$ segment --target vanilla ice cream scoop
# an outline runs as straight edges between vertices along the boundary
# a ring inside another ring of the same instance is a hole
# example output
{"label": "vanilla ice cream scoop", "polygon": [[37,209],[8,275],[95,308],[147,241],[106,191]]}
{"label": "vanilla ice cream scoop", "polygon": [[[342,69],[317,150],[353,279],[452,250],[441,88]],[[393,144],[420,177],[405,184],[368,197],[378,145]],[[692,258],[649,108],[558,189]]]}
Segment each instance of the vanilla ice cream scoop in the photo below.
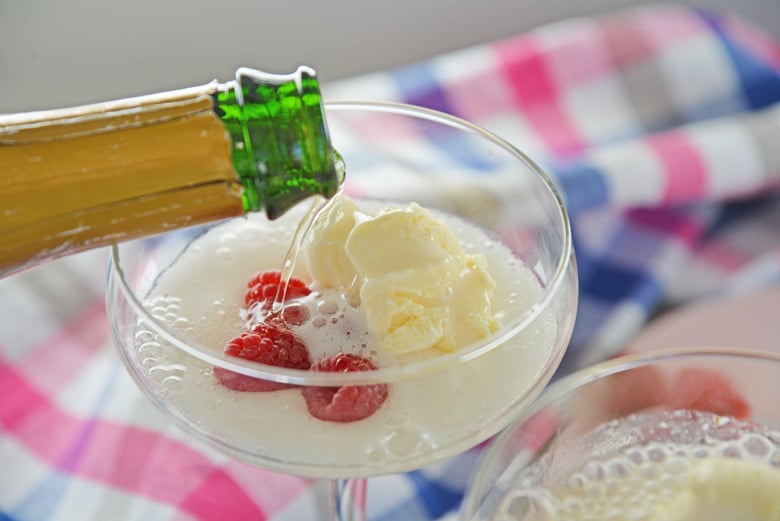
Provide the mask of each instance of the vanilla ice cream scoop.
{"label": "vanilla ice cream scoop", "polygon": [[671,502],[657,507],[649,518],[652,521],[780,521],[780,469],[776,469],[766,464],[737,459],[715,458],[700,461],[693,469],[686,484]]}
{"label": "vanilla ice cream scoop", "polygon": [[415,203],[406,208],[387,208],[374,215],[361,212],[346,197],[340,196],[341,200],[317,223],[307,244],[306,259],[315,284],[330,288],[340,288],[357,298],[368,328],[376,338],[380,348],[401,354],[432,348],[449,352],[486,337],[496,328],[492,307],[494,283],[487,270],[487,261],[483,255],[466,253],[460,241],[449,225]]}
{"label": "vanilla ice cream scoop", "polygon": [[362,214],[350,198],[342,196],[336,196],[328,203],[317,216],[308,235],[303,251],[304,257],[309,273],[313,280],[320,288],[342,290],[346,291],[350,300],[353,304],[357,302],[360,283],[354,266],[345,251],[344,246],[349,235]]}

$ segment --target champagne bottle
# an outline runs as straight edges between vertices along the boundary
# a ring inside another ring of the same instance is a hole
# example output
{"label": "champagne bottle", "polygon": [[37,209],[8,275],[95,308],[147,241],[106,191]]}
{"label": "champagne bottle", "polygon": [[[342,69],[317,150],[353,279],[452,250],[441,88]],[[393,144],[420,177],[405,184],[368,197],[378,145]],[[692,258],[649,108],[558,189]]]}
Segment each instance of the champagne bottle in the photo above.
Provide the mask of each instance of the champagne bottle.
{"label": "champagne bottle", "polygon": [[121,241],[262,210],[273,220],[301,200],[313,195],[334,196],[344,178],[337,154],[332,150],[316,75],[312,69],[301,66],[294,74],[278,75],[242,68],[236,72],[236,80],[78,107],[0,116],[0,203],[3,213],[0,222],[0,277],[57,257]]}

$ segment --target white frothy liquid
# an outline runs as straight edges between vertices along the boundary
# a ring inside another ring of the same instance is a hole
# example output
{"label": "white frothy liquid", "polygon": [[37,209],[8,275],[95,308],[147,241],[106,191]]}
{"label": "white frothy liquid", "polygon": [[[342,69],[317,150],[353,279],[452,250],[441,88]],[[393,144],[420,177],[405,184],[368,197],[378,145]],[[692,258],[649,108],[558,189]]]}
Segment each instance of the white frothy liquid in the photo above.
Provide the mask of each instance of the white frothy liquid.
{"label": "white frothy liquid", "polygon": [[[556,454],[547,454],[511,479],[514,485],[505,485],[505,490],[498,490],[488,503],[496,502],[495,512],[479,519],[490,519],[494,521],[628,521],[657,520],[651,515],[657,507],[669,504],[686,486],[690,474],[698,462],[708,459],[729,458],[780,467],[780,433],[755,424],[713,414],[686,410],[639,413],[603,424]],[[578,461],[572,469],[570,460]]]}
{"label": "white frothy liquid", "polygon": [[[212,366],[169,345],[139,323],[136,333],[136,349],[151,377],[174,408],[234,454],[252,460],[252,454],[258,454],[264,465],[286,472],[322,477],[382,474],[417,468],[443,455],[452,455],[496,432],[504,423],[499,418],[518,399],[536,387],[540,372],[549,362],[557,332],[552,312],[544,309],[530,325],[502,346],[472,360],[441,371],[390,383],[388,398],[374,415],[351,424],[316,420],[308,412],[299,389],[260,393],[241,393],[224,388],[213,375]],[[246,327],[240,313],[247,280],[256,271],[279,268],[302,214],[296,209],[271,223],[258,214],[218,226],[196,239],[158,279],[144,303],[153,315],[192,340],[221,353],[228,340],[241,334]],[[468,251],[484,253],[496,285],[494,306],[499,324],[507,323],[539,301],[542,289],[536,276],[505,247],[473,225],[451,217],[437,215],[447,220]],[[400,361],[371,350],[363,334],[353,335],[347,347],[342,336],[318,334],[318,327],[301,332],[313,359],[353,348],[363,356],[370,356],[380,368]],[[358,318],[335,303],[324,303],[309,323],[341,322],[337,331]],[[302,262],[298,262],[293,275],[309,280]],[[363,202],[357,202],[369,210],[375,210]]]}

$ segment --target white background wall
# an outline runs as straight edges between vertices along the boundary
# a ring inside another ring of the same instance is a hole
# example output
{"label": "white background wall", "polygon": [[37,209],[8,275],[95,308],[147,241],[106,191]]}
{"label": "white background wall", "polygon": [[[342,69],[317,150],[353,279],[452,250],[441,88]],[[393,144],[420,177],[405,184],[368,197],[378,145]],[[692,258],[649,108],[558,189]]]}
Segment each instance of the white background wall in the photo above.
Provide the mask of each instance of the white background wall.
{"label": "white background wall", "polygon": [[[409,63],[435,54],[520,33],[536,25],[571,16],[604,11],[645,2],[637,0],[393,0],[381,2],[370,0],[131,0],[0,0],[0,113],[66,106],[204,83],[212,79],[230,80],[237,66],[246,65],[274,72],[289,72],[302,62],[315,67],[324,81]],[[732,10],[780,38],[780,0],[696,0],[696,6]]]}

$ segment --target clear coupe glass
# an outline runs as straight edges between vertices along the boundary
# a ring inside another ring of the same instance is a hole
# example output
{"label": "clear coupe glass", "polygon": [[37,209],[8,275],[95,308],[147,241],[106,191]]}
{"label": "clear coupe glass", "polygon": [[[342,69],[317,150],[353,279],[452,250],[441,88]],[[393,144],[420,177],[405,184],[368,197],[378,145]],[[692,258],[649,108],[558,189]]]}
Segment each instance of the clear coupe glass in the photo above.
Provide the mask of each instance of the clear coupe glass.
{"label": "clear coupe glass", "polygon": [[778,402],[780,355],[746,350],[695,348],[627,355],[574,373],[554,383],[489,445],[472,479],[461,510],[463,521],[552,521],[579,520],[664,521],[716,519],[769,521],[780,518],[780,408]]}
{"label": "clear coupe glass", "polygon": [[[568,216],[551,179],[531,160],[509,143],[467,122],[434,111],[399,104],[339,102],[327,104],[327,118],[333,145],[343,158],[347,169],[344,192],[361,205],[407,204],[416,202],[441,216],[452,216],[472,231],[465,249],[486,254],[491,275],[496,279],[497,330],[487,338],[456,351],[372,371],[344,373],[318,373],[256,364],[222,354],[226,342],[234,335],[246,281],[255,270],[281,268],[282,255],[268,265],[246,265],[247,256],[234,253],[250,243],[264,256],[273,247],[284,253],[293,237],[286,238],[284,248],[271,244],[270,230],[283,225],[293,230],[307,208],[295,208],[274,222],[256,215],[114,246],[106,295],[113,337],[126,367],[143,392],[186,431],[241,460],[283,473],[333,480],[335,518],[356,520],[365,517],[360,498],[365,477],[409,471],[460,453],[494,435],[547,384],[563,356],[573,327],[577,300],[577,283]],[[301,394],[301,388],[387,385],[388,398],[371,418],[348,423],[323,422],[308,415]],[[265,380],[287,384],[288,388],[276,392],[240,393],[220,385],[214,375],[215,367]],[[159,288],[184,277],[182,295],[161,294]],[[193,255],[201,258],[198,271],[183,267]],[[218,247],[202,248],[204,238],[210,237]]]}

